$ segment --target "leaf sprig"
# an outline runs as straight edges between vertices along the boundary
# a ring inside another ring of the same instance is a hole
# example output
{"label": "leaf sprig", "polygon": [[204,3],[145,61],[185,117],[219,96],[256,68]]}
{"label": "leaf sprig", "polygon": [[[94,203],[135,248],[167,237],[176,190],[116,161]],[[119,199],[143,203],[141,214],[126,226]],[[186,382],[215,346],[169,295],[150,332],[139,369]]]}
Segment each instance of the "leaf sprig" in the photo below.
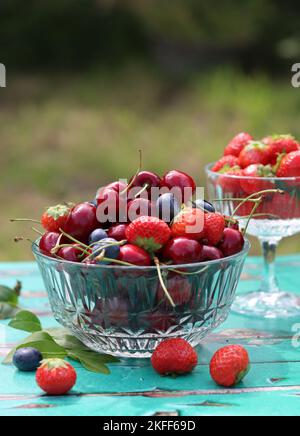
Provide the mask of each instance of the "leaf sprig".
{"label": "leaf sprig", "polygon": [[39,318],[34,314],[28,311],[21,311],[10,321],[9,326],[15,329],[31,333],[28,337],[12,349],[2,363],[11,365],[14,353],[18,349],[28,347],[32,347],[40,351],[44,359],[53,358],[58,358],[63,359],[68,358],[80,362],[85,369],[92,372],[106,374],[111,374],[107,364],[111,363],[115,363],[120,360],[112,356],[99,354],[91,350],[87,347],[79,340],[66,328],[55,328],[43,329]]}
{"label": "leaf sprig", "polygon": [[17,281],[15,288],[11,288],[6,286],[0,285],[0,320],[6,320],[11,318],[17,314],[20,310],[18,306],[20,296],[22,287],[21,282]]}

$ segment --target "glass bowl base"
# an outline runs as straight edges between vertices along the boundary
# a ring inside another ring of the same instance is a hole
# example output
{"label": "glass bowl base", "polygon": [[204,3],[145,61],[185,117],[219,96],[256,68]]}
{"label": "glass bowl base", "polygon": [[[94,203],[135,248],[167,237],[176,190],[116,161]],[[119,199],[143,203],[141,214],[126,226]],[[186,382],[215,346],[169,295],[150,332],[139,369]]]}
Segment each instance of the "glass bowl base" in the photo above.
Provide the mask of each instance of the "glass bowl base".
{"label": "glass bowl base", "polygon": [[280,318],[285,318],[300,317],[300,297],[292,293],[284,292],[259,292],[253,292],[236,298],[236,299],[232,307],[233,312],[254,317],[262,317],[271,319]]}

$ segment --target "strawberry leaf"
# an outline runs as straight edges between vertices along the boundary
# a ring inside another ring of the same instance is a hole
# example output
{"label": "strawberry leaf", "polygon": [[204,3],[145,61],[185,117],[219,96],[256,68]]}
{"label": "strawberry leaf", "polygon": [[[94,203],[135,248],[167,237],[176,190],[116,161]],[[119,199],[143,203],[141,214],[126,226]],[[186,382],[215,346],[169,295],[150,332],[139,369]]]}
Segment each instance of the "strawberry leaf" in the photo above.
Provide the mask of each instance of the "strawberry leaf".
{"label": "strawberry leaf", "polygon": [[41,331],[42,327],[40,321],[37,317],[37,316],[32,313],[28,311],[19,311],[14,318],[10,321],[9,326],[15,329],[24,331],[32,333]]}

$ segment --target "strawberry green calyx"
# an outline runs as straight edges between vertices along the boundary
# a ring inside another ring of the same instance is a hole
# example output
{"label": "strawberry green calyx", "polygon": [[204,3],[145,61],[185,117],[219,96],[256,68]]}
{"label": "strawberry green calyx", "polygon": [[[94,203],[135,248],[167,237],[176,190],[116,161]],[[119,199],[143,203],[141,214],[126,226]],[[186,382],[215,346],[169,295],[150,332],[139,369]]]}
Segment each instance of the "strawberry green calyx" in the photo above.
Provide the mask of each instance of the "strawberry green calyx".
{"label": "strawberry green calyx", "polygon": [[149,238],[147,238],[137,237],[136,241],[135,242],[136,245],[146,250],[147,252],[154,253],[161,249],[162,247],[162,245],[156,242],[154,238],[153,237]]}
{"label": "strawberry green calyx", "polygon": [[67,369],[68,367],[68,365],[66,361],[62,359],[56,358],[51,358],[49,359],[44,359],[41,363],[41,368],[46,368],[49,370],[57,369],[59,368],[63,368]]}
{"label": "strawberry green calyx", "polygon": [[257,173],[259,177],[266,177],[270,178],[275,177],[275,173],[272,166],[270,165],[258,165],[257,169]]}
{"label": "strawberry green calyx", "polygon": [[250,363],[247,368],[243,371],[240,372],[237,377],[235,383],[236,385],[242,382],[243,380],[250,371],[251,367]]}
{"label": "strawberry green calyx", "polygon": [[259,141],[250,141],[246,147],[245,146],[245,150],[253,150],[251,149],[263,150],[261,151],[265,150],[266,146],[263,142]]}
{"label": "strawberry green calyx", "polygon": [[59,219],[61,217],[63,217],[69,214],[71,209],[68,205],[58,205],[48,208],[46,212],[47,216],[52,217],[55,221]]}

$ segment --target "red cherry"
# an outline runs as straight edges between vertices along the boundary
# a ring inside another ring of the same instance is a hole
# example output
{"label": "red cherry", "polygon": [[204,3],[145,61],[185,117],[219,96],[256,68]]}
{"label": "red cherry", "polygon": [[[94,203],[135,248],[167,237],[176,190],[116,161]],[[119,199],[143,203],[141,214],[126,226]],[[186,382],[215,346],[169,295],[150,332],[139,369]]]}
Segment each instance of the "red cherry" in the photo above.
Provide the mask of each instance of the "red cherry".
{"label": "red cherry", "polygon": [[74,244],[74,245],[67,247],[63,247],[58,251],[57,255],[63,259],[67,261],[74,262],[80,262],[82,258],[82,254],[83,254],[82,250],[78,249],[79,244]]}
{"label": "red cherry", "polygon": [[79,204],[72,209],[70,216],[66,224],[64,229],[66,233],[83,242],[87,241],[89,236],[92,232],[94,230],[99,227],[99,222],[97,221],[96,212],[97,211],[96,207],[89,203],[83,203]]}
{"label": "red cherry", "polygon": [[39,243],[39,246],[40,250],[44,255],[52,257],[51,250],[57,245],[58,241],[61,236],[61,234],[56,232],[46,232],[42,237]]}
{"label": "red cherry", "polygon": [[219,260],[223,258],[224,256],[221,250],[216,247],[204,245],[203,247],[202,256],[202,261],[208,261]]}
{"label": "red cherry", "polygon": [[107,222],[114,223],[117,221],[127,222],[127,216],[126,218],[127,208],[127,203],[125,199],[115,190],[106,187],[98,191],[96,199],[98,207],[105,203],[102,209],[98,208],[97,215],[98,219],[101,224],[106,224]]}
{"label": "red cherry", "polygon": [[138,218],[142,216],[151,216],[152,205],[151,201],[144,198],[137,198],[137,199],[129,201],[127,210],[128,216],[129,221],[133,221]]}
{"label": "red cherry", "polygon": [[[176,306],[181,306],[179,305],[187,304],[191,300],[192,294],[192,286],[190,282],[186,277],[176,274],[172,274],[168,277],[167,284],[167,288]],[[157,293],[157,300],[160,305],[162,301],[165,307],[170,308],[170,302],[166,297],[165,293],[160,284],[159,283]]]}
{"label": "red cherry", "polygon": [[176,325],[176,321],[174,315],[170,315],[170,314],[158,309],[152,312],[141,313],[138,322],[139,326],[145,328],[146,331],[150,333],[159,332],[166,332],[171,326]]}
{"label": "red cherry", "polygon": [[152,187],[160,187],[161,185],[161,178],[156,174],[152,172],[146,171],[141,171],[138,175],[131,179],[130,184],[133,187],[137,188],[142,188],[145,186],[149,187],[147,188],[148,192]]}
{"label": "red cherry", "polygon": [[134,245],[128,244],[121,247],[120,248],[119,260],[121,261],[130,263],[139,266],[150,266],[151,264],[151,259],[149,254],[143,249]]}
{"label": "red cherry", "polygon": [[165,175],[162,180],[162,186],[166,187],[171,190],[173,188],[179,188],[181,192],[182,198],[180,199],[182,203],[185,198],[184,199],[185,189],[186,188],[190,188],[191,190],[191,196],[195,193],[196,189],[196,184],[192,177],[185,173],[177,170],[172,170]]}
{"label": "red cherry", "polygon": [[237,230],[230,228],[225,228],[222,241],[219,247],[223,253],[225,257],[231,256],[240,252],[241,252],[244,246],[244,242],[245,242],[244,238],[241,232]]}
{"label": "red cherry", "polygon": [[116,224],[109,229],[107,233],[109,238],[115,239],[117,241],[122,241],[126,239],[126,230],[128,226],[127,224]]}
{"label": "red cherry", "polygon": [[107,185],[105,189],[108,189],[116,191],[117,193],[121,193],[122,192],[127,188],[127,184],[121,181],[116,181],[118,182],[114,182],[108,185]]}
{"label": "red cherry", "polygon": [[172,260],[176,264],[183,264],[196,263],[201,261],[202,257],[202,245],[197,241],[184,237],[180,237],[172,239],[168,242],[164,250],[163,255],[165,259]]}

